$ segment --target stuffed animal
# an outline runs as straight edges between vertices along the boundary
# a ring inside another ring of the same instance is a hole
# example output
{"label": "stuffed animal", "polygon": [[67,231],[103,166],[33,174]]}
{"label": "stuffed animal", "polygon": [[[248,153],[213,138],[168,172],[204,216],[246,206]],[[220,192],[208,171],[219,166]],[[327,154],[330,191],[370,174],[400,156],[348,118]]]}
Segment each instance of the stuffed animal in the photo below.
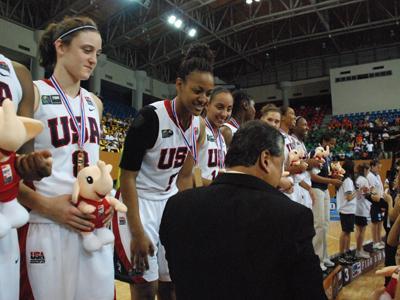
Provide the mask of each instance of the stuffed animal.
{"label": "stuffed animal", "polygon": [[303,150],[301,149],[293,149],[289,152],[289,156],[290,166],[296,166],[300,165],[302,159],[304,158],[305,154]]}
{"label": "stuffed animal", "polygon": [[331,172],[330,176],[334,178],[338,178],[340,179],[344,177],[345,171],[342,167],[340,163],[341,162],[332,162],[331,165]]}
{"label": "stuffed animal", "polygon": [[77,175],[77,179],[74,185],[72,197],[72,201],[78,208],[81,212],[88,214],[94,214],[97,218],[93,221],[95,224],[95,231],[87,232],[82,232],[83,244],[84,249],[90,252],[99,250],[102,246],[114,242],[114,235],[109,229],[104,226],[103,222],[106,216],[106,212],[111,205],[116,210],[122,212],[126,212],[127,208],[124,204],[113,197],[107,196],[111,191],[113,187],[113,181],[110,173],[112,169],[112,165],[107,165],[102,161],[98,161],[96,165],[83,168]]}
{"label": "stuffed animal", "polygon": [[[325,159],[330,155],[329,145],[328,147],[327,145],[325,150],[322,146],[318,146],[315,150],[314,159],[319,160],[323,163],[325,163]],[[316,168],[313,168],[312,171],[313,174],[318,174],[320,173],[320,169]]]}
{"label": "stuffed animal", "polygon": [[20,177],[16,170],[16,164],[17,156],[16,151],[24,144],[39,134],[44,128],[43,124],[39,121],[33,119],[17,116],[14,106],[11,100],[5,98],[0,109],[0,198],[0,238],[5,237],[11,228],[17,228],[22,226],[29,221],[29,215],[25,208],[19,204],[16,198],[18,191]]}

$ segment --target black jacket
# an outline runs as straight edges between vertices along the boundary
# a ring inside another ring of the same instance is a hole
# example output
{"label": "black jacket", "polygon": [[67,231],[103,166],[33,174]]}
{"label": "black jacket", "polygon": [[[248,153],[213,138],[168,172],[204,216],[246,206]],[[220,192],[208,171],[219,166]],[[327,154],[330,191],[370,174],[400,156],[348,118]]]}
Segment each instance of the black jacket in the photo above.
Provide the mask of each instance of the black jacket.
{"label": "black jacket", "polygon": [[219,176],[209,187],[194,189],[179,193],[169,199],[164,212],[160,228],[160,239],[165,248],[171,277],[176,286],[177,300],[200,299],[255,300],[260,299],[326,299],[322,284],[322,275],[318,258],[314,253],[312,242],[314,234],[312,210],[292,201],[276,189],[259,179],[251,175],[227,173]]}

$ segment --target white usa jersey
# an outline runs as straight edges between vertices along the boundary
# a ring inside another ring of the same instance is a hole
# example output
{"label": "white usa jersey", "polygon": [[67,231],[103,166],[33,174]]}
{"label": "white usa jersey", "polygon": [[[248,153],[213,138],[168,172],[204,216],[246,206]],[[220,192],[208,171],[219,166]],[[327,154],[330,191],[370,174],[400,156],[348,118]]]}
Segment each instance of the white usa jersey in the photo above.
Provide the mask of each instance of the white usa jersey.
{"label": "white usa jersey", "polygon": [[284,148],[284,164],[285,170],[289,165],[289,152],[294,149],[296,149],[296,147],[294,139],[287,133],[280,129],[280,131],[282,135],[284,138],[285,147]]}
{"label": "white usa jersey", "polygon": [[[75,163],[79,151],[77,130],[59,95],[49,80],[42,80],[33,82],[39,91],[39,106],[34,114],[34,118],[43,122],[45,126],[44,130],[35,138],[34,146],[35,150],[41,150],[48,149],[52,154],[53,159],[52,172],[51,176],[44,178],[40,181],[35,181],[34,184],[36,191],[41,194],[50,197],[66,194],[72,194],[73,185],[76,180],[77,167]],[[99,146],[100,132],[99,111],[90,93],[82,88],[81,91],[83,97],[86,120],[86,134],[85,143],[83,147],[84,155],[84,162],[85,166],[96,164],[99,159]],[[79,123],[81,114],[80,107],[80,95],[72,99],[67,95],[71,108]],[[50,222],[50,221],[32,212],[30,222]]]}
{"label": "white usa jersey", "polygon": [[[187,156],[190,151],[186,145],[180,129],[176,123],[172,111],[171,101],[166,100],[157,102],[151,104],[155,109],[159,122],[158,136],[153,147],[147,150],[143,158],[141,168],[136,179],[136,186],[139,198],[152,201],[165,200],[178,192],[176,184],[177,176],[182,167]],[[192,144],[192,128],[197,142],[200,132],[200,117],[193,117],[191,126],[183,133],[191,146]]]}
{"label": "white usa jersey", "polygon": [[16,111],[20,102],[22,98],[22,88],[14,69],[11,60],[0,54],[0,107],[4,99],[8,98],[13,101]]}
{"label": "white usa jersey", "polygon": [[222,125],[225,126],[229,128],[230,129],[231,129],[232,134],[232,138],[236,132],[239,128],[239,126],[237,122],[234,118],[231,118],[230,121],[227,122]]}
{"label": "white usa jersey", "polygon": [[227,151],[225,141],[221,133],[217,137],[207,125],[206,127],[206,136],[204,144],[200,147],[199,154],[199,166],[201,170],[202,177],[210,180],[214,180],[218,173],[221,168],[221,165],[224,165],[224,160]]}

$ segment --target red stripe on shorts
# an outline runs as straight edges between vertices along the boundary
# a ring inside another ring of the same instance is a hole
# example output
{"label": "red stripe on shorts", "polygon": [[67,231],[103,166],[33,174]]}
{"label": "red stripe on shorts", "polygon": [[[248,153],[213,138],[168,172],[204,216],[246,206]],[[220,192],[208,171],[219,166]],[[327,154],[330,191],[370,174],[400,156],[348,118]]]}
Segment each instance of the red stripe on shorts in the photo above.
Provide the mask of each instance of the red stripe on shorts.
{"label": "red stripe on shorts", "polygon": [[20,296],[19,300],[34,300],[34,299],[31,287],[29,280],[27,269],[26,250],[26,246],[27,236],[29,228],[29,223],[26,224],[18,229],[18,233],[20,252]]}

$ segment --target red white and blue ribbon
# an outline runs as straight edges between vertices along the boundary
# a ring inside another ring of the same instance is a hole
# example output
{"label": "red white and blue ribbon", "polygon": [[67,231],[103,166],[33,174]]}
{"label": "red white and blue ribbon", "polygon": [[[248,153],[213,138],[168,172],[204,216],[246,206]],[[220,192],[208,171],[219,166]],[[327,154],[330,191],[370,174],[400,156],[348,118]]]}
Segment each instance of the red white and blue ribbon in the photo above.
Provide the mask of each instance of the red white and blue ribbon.
{"label": "red white and blue ribbon", "polygon": [[196,164],[197,162],[197,144],[196,135],[193,126],[193,116],[192,114],[190,127],[191,129],[191,135],[192,145],[190,145],[190,144],[186,137],[183,129],[182,128],[176,112],[175,104],[176,98],[172,101],[172,112],[176,123],[179,129],[184,140],[184,142],[186,146],[191,153]]}
{"label": "red white and blue ribbon", "polygon": [[238,122],[232,117],[231,118],[229,121],[235,128],[239,129],[240,126]]}
{"label": "red white and blue ribbon", "polygon": [[216,142],[217,148],[217,156],[218,164],[220,169],[224,169],[225,167],[224,161],[225,159],[225,154],[223,151],[223,144],[222,135],[219,128],[217,128],[217,136],[215,136],[215,132],[208,118],[205,118],[205,121],[206,125],[210,130],[211,131]]}
{"label": "red white and blue ribbon", "polygon": [[83,96],[83,92],[81,88],[80,91],[80,101],[81,119],[80,126],[76,117],[73,112],[68,99],[54,75],[53,75],[49,78],[60,97],[62,102],[64,105],[73,122],[78,134],[78,145],[80,149],[84,149],[83,148],[86,138],[85,129],[86,120],[85,111]]}

